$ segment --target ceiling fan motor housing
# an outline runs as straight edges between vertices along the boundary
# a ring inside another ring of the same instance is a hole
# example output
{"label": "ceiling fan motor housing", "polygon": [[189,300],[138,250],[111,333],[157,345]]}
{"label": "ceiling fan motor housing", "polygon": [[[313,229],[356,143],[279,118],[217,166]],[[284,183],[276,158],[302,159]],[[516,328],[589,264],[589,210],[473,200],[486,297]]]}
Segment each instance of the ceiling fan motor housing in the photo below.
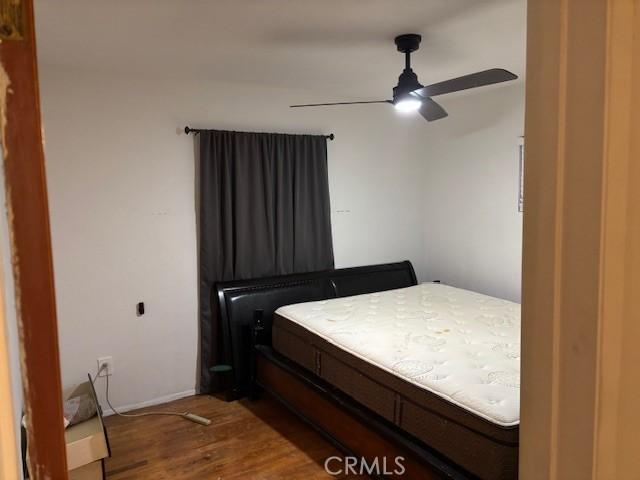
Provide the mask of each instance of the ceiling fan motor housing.
{"label": "ceiling fan motor housing", "polygon": [[398,51],[405,53],[406,59],[406,63],[405,68],[399,77],[397,86],[393,88],[393,102],[395,103],[413,91],[423,87],[418,81],[417,75],[412,71],[410,64],[410,53],[414,51],[418,50],[421,40],[421,36],[417,34],[406,34],[395,37],[395,41]]}
{"label": "ceiling fan motor housing", "polygon": [[399,77],[397,86],[393,88],[393,99],[394,103],[401,98],[407,95],[415,90],[419,89],[424,86],[418,82],[417,75],[410,68],[404,70]]}

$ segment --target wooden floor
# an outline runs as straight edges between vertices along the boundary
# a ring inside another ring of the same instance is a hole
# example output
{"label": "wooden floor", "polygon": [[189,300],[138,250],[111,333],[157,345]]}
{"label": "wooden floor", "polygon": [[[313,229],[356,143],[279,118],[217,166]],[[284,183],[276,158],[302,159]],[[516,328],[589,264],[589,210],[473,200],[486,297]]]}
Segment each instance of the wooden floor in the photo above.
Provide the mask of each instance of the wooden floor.
{"label": "wooden floor", "polygon": [[339,478],[326,473],[323,466],[325,459],[333,455],[341,455],[325,439],[266,394],[257,403],[246,400],[228,402],[209,396],[194,396],[140,411],[159,410],[190,411],[213,420],[210,426],[202,426],[178,417],[158,416],[135,418],[109,417],[105,420],[113,456],[106,463],[108,480],[151,479],[155,480],[210,479],[220,480],[233,479],[332,479]]}

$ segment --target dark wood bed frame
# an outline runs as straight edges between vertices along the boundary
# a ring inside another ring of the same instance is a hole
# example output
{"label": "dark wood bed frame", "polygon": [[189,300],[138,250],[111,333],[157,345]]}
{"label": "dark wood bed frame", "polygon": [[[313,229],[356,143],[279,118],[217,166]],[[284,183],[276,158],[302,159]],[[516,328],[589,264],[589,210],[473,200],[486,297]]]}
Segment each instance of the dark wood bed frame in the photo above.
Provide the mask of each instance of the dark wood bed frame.
{"label": "dark wood bed frame", "polygon": [[460,480],[475,478],[399,428],[277,352],[271,348],[271,324],[273,313],[277,308],[288,304],[354,295],[411,286],[417,283],[412,264],[407,262],[344,269],[243,281],[218,283],[212,292],[219,304],[226,350],[226,362],[232,366],[231,399],[249,395],[256,399],[260,391],[265,390],[319,432],[346,455],[359,457],[368,460],[386,458],[387,465],[393,465],[395,457],[403,457],[405,470],[402,478],[423,479],[447,478]]}
{"label": "dark wood bed frame", "polygon": [[[377,458],[381,462],[385,457],[387,465],[393,465],[395,458],[402,457],[405,470],[402,478],[421,479],[466,479],[475,478],[439,455],[389,422],[350,398],[320,379],[301,368],[269,347],[258,345],[256,362],[257,366],[255,382],[256,386],[268,392],[295,414],[319,432],[331,443],[346,455],[365,458],[369,460]],[[383,478],[383,475],[373,475],[377,478]],[[257,392],[252,396],[257,399]]]}

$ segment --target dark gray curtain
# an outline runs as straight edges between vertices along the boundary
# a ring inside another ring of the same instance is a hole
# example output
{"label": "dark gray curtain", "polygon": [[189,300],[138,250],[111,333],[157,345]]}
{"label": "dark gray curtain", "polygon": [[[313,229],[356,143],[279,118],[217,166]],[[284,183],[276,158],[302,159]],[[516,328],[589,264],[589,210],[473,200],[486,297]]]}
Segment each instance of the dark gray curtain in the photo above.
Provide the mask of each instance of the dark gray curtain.
{"label": "dark gray curtain", "polygon": [[330,269],[334,266],[332,244],[328,182],[326,137],[322,136],[220,131],[204,131],[199,134],[199,224],[200,392],[210,392],[218,388],[210,374],[210,367],[222,361],[223,346],[219,330],[217,304],[211,305],[211,288],[215,282]]}

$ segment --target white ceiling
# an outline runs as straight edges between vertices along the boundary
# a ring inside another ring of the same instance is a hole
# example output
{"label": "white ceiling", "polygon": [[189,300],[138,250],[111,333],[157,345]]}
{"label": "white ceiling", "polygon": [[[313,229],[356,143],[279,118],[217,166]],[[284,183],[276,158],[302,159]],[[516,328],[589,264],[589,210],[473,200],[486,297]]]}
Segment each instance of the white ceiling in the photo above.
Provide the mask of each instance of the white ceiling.
{"label": "white ceiling", "polygon": [[319,92],[327,100],[388,98],[403,67],[403,56],[396,51],[392,38],[401,33],[420,33],[423,37],[421,49],[413,55],[413,66],[421,82],[425,84],[492,67],[506,68],[521,76],[524,72],[526,0],[172,0],[35,0],[39,60],[41,64],[70,68],[120,72],[136,75],[190,78],[196,80],[264,85]]}

